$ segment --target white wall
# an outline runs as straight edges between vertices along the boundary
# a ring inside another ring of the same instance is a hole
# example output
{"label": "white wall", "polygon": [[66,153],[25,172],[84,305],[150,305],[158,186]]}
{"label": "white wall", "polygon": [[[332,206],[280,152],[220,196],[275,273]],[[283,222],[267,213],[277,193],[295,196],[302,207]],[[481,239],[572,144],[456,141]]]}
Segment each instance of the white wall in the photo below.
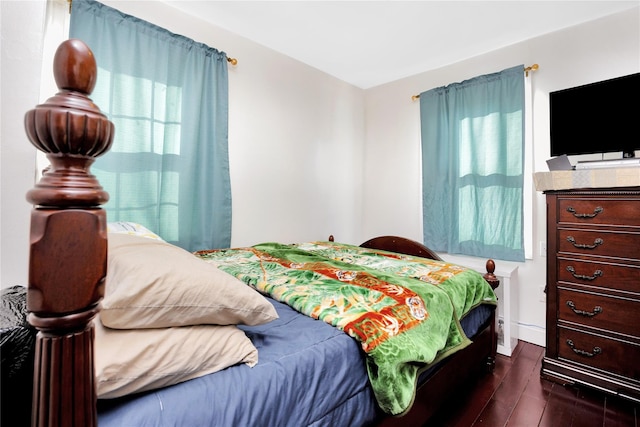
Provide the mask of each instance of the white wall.
{"label": "white wall", "polygon": [[[636,8],[625,12],[514,45],[458,63],[370,89],[366,91],[366,126],[363,235],[396,234],[422,241],[419,101],[412,101],[411,96],[433,88],[521,64],[528,66],[537,62],[541,68],[533,74],[533,116],[534,148],[533,171],[547,171],[546,161],[549,157],[549,126],[548,93],[555,90],[628,74],[640,71],[640,9]],[[545,285],[546,258],[539,256],[539,241],[546,241],[546,206],[543,194],[534,192],[533,232],[534,259],[523,263],[509,263],[518,266],[519,316],[519,337],[544,346],[545,305],[540,300],[540,288]],[[637,95],[630,101],[637,102]]]}
{"label": "white wall", "polygon": [[29,227],[31,206],[26,200],[25,195],[34,185],[36,149],[29,142],[25,132],[23,122],[24,114],[38,104],[42,49],[43,23],[45,8],[45,1],[6,1],[0,1],[1,78],[0,154],[0,286],[6,287],[18,284],[27,285]]}

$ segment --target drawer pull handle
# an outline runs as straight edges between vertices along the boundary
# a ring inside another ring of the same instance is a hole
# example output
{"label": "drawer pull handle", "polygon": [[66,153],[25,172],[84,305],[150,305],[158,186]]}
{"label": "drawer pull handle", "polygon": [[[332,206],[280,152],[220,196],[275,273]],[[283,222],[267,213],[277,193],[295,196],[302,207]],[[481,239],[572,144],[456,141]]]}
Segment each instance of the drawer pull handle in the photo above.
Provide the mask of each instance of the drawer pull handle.
{"label": "drawer pull handle", "polygon": [[587,351],[579,349],[576,349],[572,340],[568,339],[567,338],[566,342],[569,347],[577,354],[588,357],[593,357],[601,353],[602,351],[603,350],[599,347],[594,347],[591,353]]}
{"label": "drawer pull handle", "polygon": [[567,266],[566,269],[572,274],[574,278],[584,280],[590,280],[590,281],[594,280],[598,277],[600,277],[604,274],[601,270],[595,270],[594,274],[591,276],[576,274],[574,267],[571,266]]}
{"label": "drawer pull handle", "polygon": [[590,317],[592,317],[602,312],[603,310],[601,306],[595,306],[592,312],[588,312],[583,310],[580,310],[576,309],[575,303],[570,300],[566,302],[567,306],[576,314],[583,316]]}
{"label": "drawer pull handle", "polygon": [[574,247],[581,249],[594,249],[598,246],[603,244],[604,240],[601,238],[597,238],[595,239],[593,244],[592,245],[586,244],[580,244],[576,243],[575,237],[569,236],[565,239],[574,245]]}
{"label": "drawer pull handle", "polygon": [[592,218],[596,217],[599,213],[602,213],[604,209],[601,207],[597,207],[595,208],[593,213],[592,214],[584,213],[576,213],[575,209],[572,207],[567,207],[567,211],[571,213],[577,218]]}

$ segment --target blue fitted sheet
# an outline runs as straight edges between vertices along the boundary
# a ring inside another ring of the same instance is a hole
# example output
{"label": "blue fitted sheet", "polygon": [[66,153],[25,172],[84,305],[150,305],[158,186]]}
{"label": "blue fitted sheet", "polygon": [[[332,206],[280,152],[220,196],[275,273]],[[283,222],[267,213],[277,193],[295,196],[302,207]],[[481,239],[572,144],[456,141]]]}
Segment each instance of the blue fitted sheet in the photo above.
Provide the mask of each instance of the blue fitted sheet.
{"label": "blue fitted sheet", "polygon": [[[259,426],[366,426],[378,416],[377,406],[368,380],[363,353],[354,339],[324,322],[302,315],[282,303],[269,299],[281,316],[274,321],[260,326],[241,326],[259,351],[259,363],[253,368],[239,365],[170,387],[113,400],[99,400],[98,405],[99,427],[183,426],[195,427],[214,426],[228,427]],[[468,336],[472,337],[491,314],[493,307],[481,305],[460,321]]]}
{"label": "blue fitted sheet", "polygon": [[300,314],[282,303],[269,299],[278,311],[280,318],[261,326],[242,327],[259,351],[259,362],[254,368],[242,364],[212,374],[159,390],[111,401],[98,401],[100,427],[183,426],[284,426],[363,425],[376,417],[376,405],[368,380],[362,353],[354,339],[326,323]]}

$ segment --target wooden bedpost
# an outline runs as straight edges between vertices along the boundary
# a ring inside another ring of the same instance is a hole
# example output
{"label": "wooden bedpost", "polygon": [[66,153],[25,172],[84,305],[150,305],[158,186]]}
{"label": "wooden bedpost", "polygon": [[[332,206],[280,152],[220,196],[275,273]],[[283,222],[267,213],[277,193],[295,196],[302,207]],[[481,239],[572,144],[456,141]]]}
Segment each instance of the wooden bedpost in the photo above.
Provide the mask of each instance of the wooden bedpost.
{"label": "wooden bedpost", "polygon": [[26,196],[34,206],[31,217],[29,276],[27,303],[30,323],[37,328],[32,415],[32,426],[97,426],[93,354],[94,333],[92,320],[99,310],[99,303],[103,295],[107,258],[106,213],[99,207],[108,201],[108,195],[90,172],[90,166],[96,158],[108,150],[113,140],[114,126],[88,97],[94,88],[97,76],[97,66],[92,51],[78,39],[63,42],[56,52],[53,69],[59,92],[44,103],[27,112],[25,118],[26,132],[33,146],[46,153],[51,165],[37,184]]}
{"label": "wooden bedpost", "polygon": [[486,263],[486,271],[488,272],[483,275],[484,278],[490,285],[494,290],[499,286],[500,282],[500,281],[494,273],[495,271],[495,263],[493,259],[489,259]]}

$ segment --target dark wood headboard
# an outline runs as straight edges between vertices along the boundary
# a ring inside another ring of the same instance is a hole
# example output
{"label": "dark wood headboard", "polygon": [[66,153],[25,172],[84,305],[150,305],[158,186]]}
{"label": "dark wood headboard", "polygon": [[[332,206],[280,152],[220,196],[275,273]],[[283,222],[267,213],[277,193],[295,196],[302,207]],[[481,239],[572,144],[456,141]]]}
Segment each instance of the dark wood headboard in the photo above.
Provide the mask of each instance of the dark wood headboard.
{"label": "dark wood headboard", "polygon": [[88,97],[95,86],[97,75],[96,61],[90,49],[81,40],[67,40],[59,46],[54,59],[53,70],[59,92],[44,103],[27,112],[25,118],[26,133],[34,146],[45,153],[51,164],[35,187],[27,193],[27,200],[34,205],[31,216],[29,276],[27,303],[30,323],[37,329],[32,416],[32,426],[97,426],[96,389],[94,379],[93,343],[94,333],[92,320],[98,312],[103,295],[107,261],[106,213],[99,207],[108,201],[108,195],[89,170],[96,157],[108,151],[113,141],[114,126]]}

